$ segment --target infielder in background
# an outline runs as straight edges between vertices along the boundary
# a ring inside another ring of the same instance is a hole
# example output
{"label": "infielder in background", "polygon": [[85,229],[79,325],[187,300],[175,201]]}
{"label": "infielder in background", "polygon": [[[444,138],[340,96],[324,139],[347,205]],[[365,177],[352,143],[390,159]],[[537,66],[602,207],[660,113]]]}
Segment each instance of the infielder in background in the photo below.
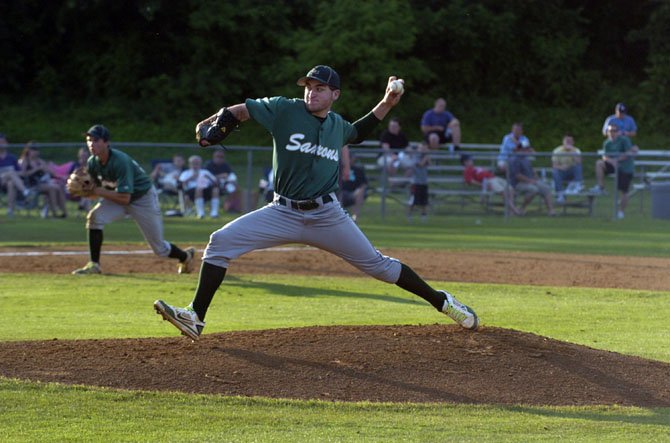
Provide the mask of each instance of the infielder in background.
{"label": "infielder in background", "polygon": [[204,319],[212,298],[222,282],[229,264],[238,257],[250,251],[291,243],[304,243],[335,254],[362,271],[380,280],[394,284],[421,297],[465,328],[475,330],[479,320],[471,308],[460,303],[447,291],[433,289],[408,266],[395,259],[383,255],[374,247],[342,208],[336,197],[338,186],[340,148],[349,143],[360,143],[399,101],[403,91],[401,85],[393,84],[397,77],[390,77],[382,100],[364,117],[352,124],[330,110],[340,95],[340,78],[331,67],[318,65],[296,82],[304,88],[304,100],[279,97],[252,99],[221,110],[196,126],[196,134],[201,146],[220,143],[239,123],[253,118],[273,135],[274,200],[267,205],[232,221],[212,234],[205,251],[195,296],[191,304],[185,308],[174,307],[159,299],[154,304],[156,311],[192,340],[198,339],[205,324]]}
{"label": "infielder in background", "polygon": [[[163,223],[157,195],[150,178],[134,159],[117,149],[111,149],[109,141],[110,135],[108,129],[101,125],[94,125],[85,134],[90,156],[87,163],[87,175],[83,172],[75,172],[68,181],[68,188],[84,189],[76,194],[89,198],[103,198],[88,212],[86,226],[88,233],[90,260],[85,266],[72,272],[77,275],[92,274],[101,274],[100,257],[103,240],[103,229],[105,225],[129,215],[134,219],[154,253],[159,256],[173,258],[179,260],[178,273],[188,273],[192,271],[195,248],[189,248],[185,251],[163,239]],[[76,180],[82,180],[86,185],[76,184]]]}

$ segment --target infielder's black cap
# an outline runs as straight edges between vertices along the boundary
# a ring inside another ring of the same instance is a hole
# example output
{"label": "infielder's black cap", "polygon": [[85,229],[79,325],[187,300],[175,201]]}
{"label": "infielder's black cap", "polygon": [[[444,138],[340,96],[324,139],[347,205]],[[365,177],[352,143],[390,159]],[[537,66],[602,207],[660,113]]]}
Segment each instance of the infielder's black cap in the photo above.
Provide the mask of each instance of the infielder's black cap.
{"label": "infielder's black cap", "polygon": [[83,134],[90,136],[94,138],[102,139],[106,141],[110,139],[110,133],[108,129],[104,126],[99,124],[95,124],[87,131]]}
{"label": "infielder's black cap", "polygon": [[620,112],[624,112],[624,114],[627,110],[625,104],[620,102],[619,104],[618,102],[615,108],[617,110]]}
{"label": "infielder's black cap", "polygon": [[313,79],[325,84],[335,89],[340,89],[340,80],[339,76],[335,70],[328,66],[324,65],[317,65],[308,72],[305,76],[298,79],[297,84],[299,86],[305,86],[308,79]]}

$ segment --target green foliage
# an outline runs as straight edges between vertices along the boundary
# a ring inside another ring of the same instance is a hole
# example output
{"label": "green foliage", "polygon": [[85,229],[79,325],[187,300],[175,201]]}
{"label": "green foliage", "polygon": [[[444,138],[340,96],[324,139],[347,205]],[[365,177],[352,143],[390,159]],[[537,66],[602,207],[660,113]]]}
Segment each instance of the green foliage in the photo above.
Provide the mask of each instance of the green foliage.
{"label": "green foliage", "polygon": [[[314,64],[331,64],[342,72],[346,91],[356,97],[344,106],[344,114],[359,114],[378,93],[387,75],[397,73],[408,79],[408,84],[418,95],[431,97],[457,93],[508,97],[555,105],[577,105],[592,101],[595,90],[620,82],[634,86],[646,73],[651,86],[662,86],[665,77],[656,69],[664,64],[660,45],[667,4],[645,0],[631,8],[629,2],[610,2],[607,8],[564,0],[467,1],[433,2],[423,0],[325,1],[294,1],[262,2],[255,0],[170,2],[166,0],[119,2],[109,0],[40,2],[31,0],[2,3],[0,14],[5,24],[0,32],[0,55],[4,61],[0,91],[65,99],[112,97],[141,100],[144,105],[131,110],[139,115],[158,106],[169,116],[179,107],[193,112],[197,106],[215,109],[223,102],[236,101],[248,96],[295,92],[292,82]],[[634,38],[639,29],[646,29],[647,37]]]}
{"label": "green foliage", "polygon": [[647,117],[656,124],[662,124],[666,120],[665,116],[670,110],[670,26],[670,4],[661,1],[659,7],[651,15],[649,21],[644,29],[633,35],[634,39],[647,42],[649,46],[649,63],[646,69],[648,77],[643,83],[639,96],[640,101],[644,104],[644,108],[648,113]]}
{"label": "green foliage", "polygon": [[[140,102],[124,102],[117,100],[90,100],[83,104],[67,103],[47,107],[39,100],[24,100],[20,104],[0,103],[0,112],[4,118],[0,130],[8,135],[10,142],[19,143],[32,139],[42,142],[63,142],[84,143],[80,134],[94,123],[101,122],[111,129],[114,142],[161,142],[194,143],[194,127],[197,122],[214,112],[215,108],[188,111],[184,108],[172,109],[173,118],[160,113],[148,112],[138,117],[133,114],[144,105]],[[466,97],[458,95],[448,100],[449,107],[460,120],[464,143],[498,143],[509,131],[513,121],[522,121],[527,134],[537,150],[548,151],[559,144],[565,131],[574,134],[577,146],[586,152],[594,152],[601,148],[603,139],[600,130],[605,117],[614,110],[605,97],[601,100],[604,106],[579,107],[540,106],[521,100],[506,98]],[[393,115],[400,117],[403,129],[412,140],[421,140],[419,125],[421,114],[433,104],[434,97],[418,95],[409,89],[400,105],[393,110]],[[669,122],[664,120],[652,126],[643,115],[641,119],[635,114],[641,128],[635,142],[643,149],[666,149],[670,141]],[[272,141],[266,130],[254,122],[248,122],[229,138],[231,145],[271,146]],[[356,95],[345,91],[333,108],[340,113]],[[386,125],[382,122],[369,138],[374,140]],[[142,152],[128,152],[142,161],[146,156]],[[34,109],[40,109],[40,117],[36,119]],[[169,87],[163,94],[167,96],[171,93]],[[45,151],[47,158],[52,154]],[[166,83],[173,80],[165,78]],[[295,75],[304,75],[304,71]]]}
{"label": "green foliage", "polygon": [[[342,97],[337,107],[340,113],[356,118],[366,112],[382,97],[388,76],[392,74],[407,78],[408,87],[414,82],[421,83],[432,78],[422,61],[412,55],[418,30],[413,18],[410,4],[403,0],[358,2],[353,0],[345,0],[317,8],[311,27],[299,27],[281,39],[282,49],[296,56],[283,58],[278,68],[291,86],[285,93],[295,95],[295,80],[316,64],[326,64],[335,67],[342,80]],[[394,38],[400,28],[403,37]]]}
{"label": "green foliage", "polygon": [[[0,4],[0,57],[4,60],[0,88],[0,112],[4,116],[1,131],[11,134],[13,140],[70,141],[94,121],[102,121],[112,128],[117,140],[192,142],[194,124],[226,104],[238,103],[248,97],[281,95],[302,96],[294,81],[316,63],[333,65],[342,75],[343,92],[334,109],[352,120],[361,116],[379,100],[387,75],[400,75],[408,86],[401,106],[393,111],[413,140],[420,138],[418,119],[439,95],[447,98],[451,110],[461,121],[465,142],[498,142],[514,120],[525,121],[530,138],[543,149],[557,145],[563,130],[574,132],[580,145],[598,149],[600,126],[617,101],[626,101],[640,128],[637,140],[642,148],[666,148],[670,129],[666,116],[670,99],[667,25],[670,7],[666,3],[647,0],[637,2],[613,1],[605,7],[598,3],[563,0],[464,1],[401,0],[358,2],[237,0],[232,2],[147,0],[123,2],[103,0],[86,1],[9,1]],[[255,125],[247,125],[235,139],[236,144],[270,144],[267,134]],[[20,108],[26,115],[12,115]]]}
{"label": "green foliage", "polygon": [[[188,24],[192,31],[189,37],[189,41],[192,51],[187,62],[191,68],[182,71],[181,76],[182,83],[192,97],[197,100],[201,110],[203,106],[216,110],[224,103],[238,103],[248,96],[263,95],[266,88],[274,89],[286,79],[277,78],[275,66],[278,53],[277,42],[285,32],[290,31],[293,8],[287,7],[280,2],[260,2],[252,0],[241,0],[237,2],[210,1],[194,2],[194,7],[188,18]],[[301,7],[300,2],[296,2],[294,8]]]}

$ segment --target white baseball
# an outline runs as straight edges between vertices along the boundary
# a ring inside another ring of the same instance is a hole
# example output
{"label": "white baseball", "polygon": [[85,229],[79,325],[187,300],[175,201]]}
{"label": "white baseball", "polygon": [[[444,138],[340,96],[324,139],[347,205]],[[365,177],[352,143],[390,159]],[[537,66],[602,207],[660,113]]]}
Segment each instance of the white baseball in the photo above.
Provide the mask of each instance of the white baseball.
{"label": "white baseball", "polygon": [[404,85],[402,81],[398,80],[394,80],[390,83],[389,87],[392,92],[397,93],[402,93],[404,89]]}

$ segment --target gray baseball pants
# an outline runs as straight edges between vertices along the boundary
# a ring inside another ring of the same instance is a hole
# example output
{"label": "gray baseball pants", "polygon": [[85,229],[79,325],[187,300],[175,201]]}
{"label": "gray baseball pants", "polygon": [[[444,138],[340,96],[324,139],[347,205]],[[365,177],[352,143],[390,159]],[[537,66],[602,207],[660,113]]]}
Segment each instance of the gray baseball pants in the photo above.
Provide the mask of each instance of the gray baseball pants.
{"label": "gray baseball pants", "polygon": [[292,243],[306,244],[333,253],[368,275],[388,283],[396,283],[400,276],[401,264],[398,260],[385,256],[378,251],[346,213],[332,193],[333,201],[312,210],[300,210],[291,208],[290,199],[283,200],[288,202],[287,207],[279,203],[279,196],[275,194],[274,201],[265,206],[232,221],[213,233],[203,255],[203,261],[216,266],[227,268],[230,262],[240,256],[251,251]]}
{"label": "gray baseball pants", "polygon": [[168,256],[171,248],[169,242],[165,241],[163,237],[163,221],[156,190],[152,187],[145,195],[127,205],[120,205],[107,199],[103,199],[97,203],[95,207],[88,213],[86,227],[88,229],[97,229],[102,230],[105,225],[120,219],[128,215],[133,218],[147,242],[155,254],[162,257]]}

